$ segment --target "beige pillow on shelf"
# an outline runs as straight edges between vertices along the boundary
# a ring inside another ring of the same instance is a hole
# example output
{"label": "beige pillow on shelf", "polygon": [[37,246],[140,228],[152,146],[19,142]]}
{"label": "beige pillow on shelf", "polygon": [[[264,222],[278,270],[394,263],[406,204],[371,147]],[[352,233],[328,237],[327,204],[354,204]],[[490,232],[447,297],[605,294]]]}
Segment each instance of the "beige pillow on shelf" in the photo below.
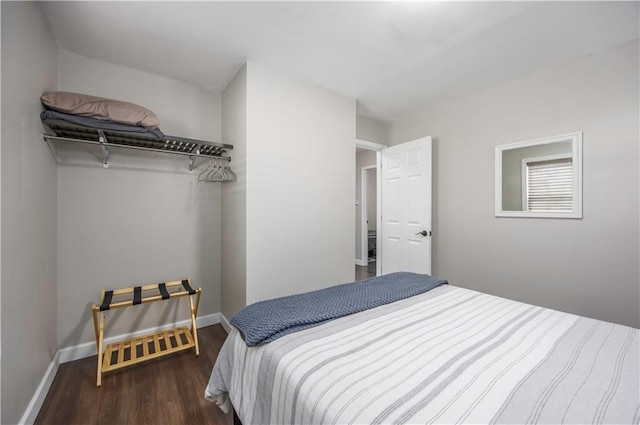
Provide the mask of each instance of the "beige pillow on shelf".
{"label": "beige pillow on shelf", "polygon": [[159,127],[160,123],[156,115],[150,110],[139,105],[127,102],[71,92],[54,91],[56,92],[46,92],[41,97],[41,103],[48,108],[55,111],[102,120],[106,120],[126,124],[140,126],[154,129]]}

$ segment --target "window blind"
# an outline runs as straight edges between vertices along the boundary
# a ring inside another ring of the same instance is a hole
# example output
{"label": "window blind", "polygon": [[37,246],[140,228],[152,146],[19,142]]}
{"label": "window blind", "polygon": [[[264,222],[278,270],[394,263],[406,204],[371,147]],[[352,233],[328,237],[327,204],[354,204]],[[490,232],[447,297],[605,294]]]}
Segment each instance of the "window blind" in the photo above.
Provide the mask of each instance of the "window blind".
{"label": "window blind", "polygon": [[527,180],[526,184],[527,192],[527,205],[528,211],[572,211],[573,207],[573,181],[572,158],[563,158],[560,159],[532,162],[527,163]]}

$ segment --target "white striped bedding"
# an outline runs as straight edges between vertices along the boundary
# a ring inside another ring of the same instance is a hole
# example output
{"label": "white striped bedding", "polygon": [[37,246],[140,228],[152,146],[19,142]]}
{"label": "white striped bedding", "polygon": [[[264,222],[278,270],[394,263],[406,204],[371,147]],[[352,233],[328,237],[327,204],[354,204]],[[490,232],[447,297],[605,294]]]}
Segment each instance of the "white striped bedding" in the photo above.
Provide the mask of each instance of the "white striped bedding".
{"label": "white striped bedding", "polygon": [[391,424],[414,423],[594,423],[639,424],[640,418],[639,330],[534,306],[444,284],[424,294],[332,321],[317,327],[288,335],[262,346],[247,347],[234,329],[222,347],[204,395],[227,412],[233,407],[244,424]]}

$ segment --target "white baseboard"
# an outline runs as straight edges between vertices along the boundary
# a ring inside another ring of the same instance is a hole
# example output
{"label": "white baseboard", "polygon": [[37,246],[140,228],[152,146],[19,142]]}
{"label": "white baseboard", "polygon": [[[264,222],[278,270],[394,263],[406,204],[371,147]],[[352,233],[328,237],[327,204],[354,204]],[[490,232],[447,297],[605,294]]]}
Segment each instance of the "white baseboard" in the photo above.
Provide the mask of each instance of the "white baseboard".
{"label": "white baseboard", "polygon": [[359,259],[356,258],[355,263],[359,266],[366,266],[368,265],[368,261],[367,260],[363,260]]}
{"label": "white baseboard", "polygon": [[18,424],[33,424],[35,421],[53,381],[58,369],[60,363],[59,360],[59,351],[57,351],[53,358],[27,407]]}
{"label": "white baseboard", "polygon": [[[60,364],[92,356],[97,354],[97,347],[95,342],[89,342],[70,347],[63,348],[59,350],[58,349]],[[103,339],[106,344],[121,340],[132,338],[182,326],[189,326],[191,321],[188,319],[182,321],[129,333]],[[198,328],[220,323],[220,313],[214,313],[208,315],[197,317],[196,322]]]}
{"label": "white baseboard", "polygon": [[[63,348],[57,351],[25,411],[19,423],[27,425],[33,424],[40,410],[57,372],[59,365],[68,362],[96,355],[97,349],[95,342],[90,342]],[[191,320],[184,320],[178,322],[112,337],[104,339],[106,344],[116,341],[135,337],[153,333],[181,326],[190,326]],[[228,333],[230,328],[227,319],[220,313],[214,313],[208,315],[197,317],[196,322],[197,328],[200,328],[220,323]]]}
{"label": "white baseboard", "polygon": [[231,331],[231,327],[229,322],[227,318],[221,313],[219,313],[220,319],[220,323],[227,333],[228,335]]}

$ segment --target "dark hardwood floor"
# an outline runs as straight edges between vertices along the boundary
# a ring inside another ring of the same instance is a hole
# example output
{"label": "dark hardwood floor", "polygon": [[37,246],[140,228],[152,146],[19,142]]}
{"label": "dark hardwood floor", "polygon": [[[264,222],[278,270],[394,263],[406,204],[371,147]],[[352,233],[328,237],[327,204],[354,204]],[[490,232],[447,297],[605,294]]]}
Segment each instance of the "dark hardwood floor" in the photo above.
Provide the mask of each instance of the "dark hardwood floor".
{"label": "dark hardwood floor", "polygon": [[357,281],[366,279],[372,277],[376,277],[376,261],[372,262],[369,262],[367,266],[363,266],[355,265],[355,280]]}
{"label": "dark hardwood floor", "polygon": [[211,424],[230,425],[234,422],[231,414],[226,415],[214,404],[204,399],[204,391],[214,363],[227,334],[219,324],[198,329],[200,356],[196,358],[193,349],[103,375],[101,388],[96,388],[96,356],[63,364],[59,368],[51,387],[37,418],[35,424],[169,424]]}
{"label": "dark hardwood floor", "polygon": [[[192,349],[103,375],[102,387],[96,388],[96,356],[66,363],[60,366],[37,418],[34,424],[83,424],[133,424],[137,425],[148,424],[204,424],[231,425],[233,421],[232,413],[226,415],[214,404],[204,399],[204,392],[214,363],[227,334],[219,324],[198,329],[200,356],[196,358]],[[365,266],[355,266],[355,279],[360,280],[376,276],[376,263],[372,262]]]}

